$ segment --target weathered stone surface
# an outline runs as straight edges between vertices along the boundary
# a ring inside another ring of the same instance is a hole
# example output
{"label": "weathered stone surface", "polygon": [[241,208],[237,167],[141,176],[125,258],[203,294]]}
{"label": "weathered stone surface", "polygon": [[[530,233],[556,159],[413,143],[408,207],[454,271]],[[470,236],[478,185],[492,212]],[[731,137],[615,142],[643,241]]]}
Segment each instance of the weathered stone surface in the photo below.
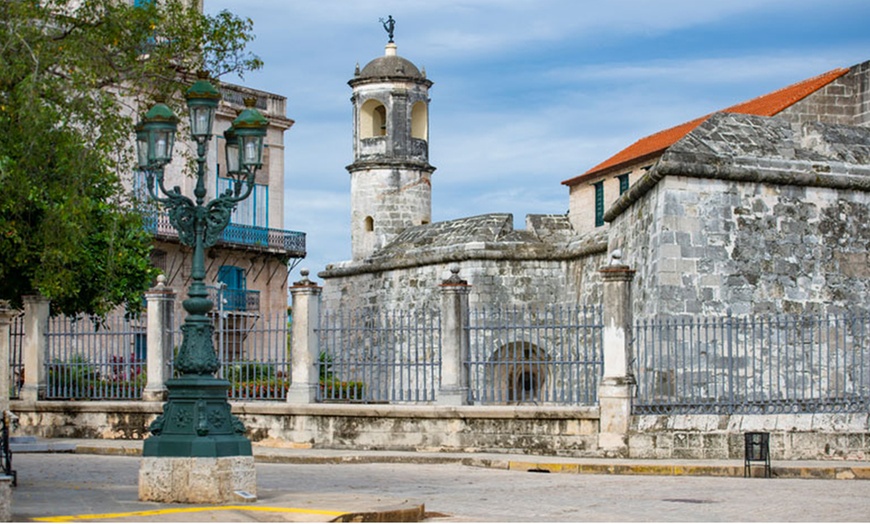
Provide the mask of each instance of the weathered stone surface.
{"label": "weathered stone surface", "polygon": [[146,501],[180,503],[197,503],[220,504],[236,501],[235,491],[243,491],[256,496],[256,475],[253,456],[235,457],[203,458],[148,457],[142,459],[139,474],[139,500]]}
{"label": "weathered stone surface", "polygon": [[12,476],[0,475],[0,522],[10,522],[12,519]]}

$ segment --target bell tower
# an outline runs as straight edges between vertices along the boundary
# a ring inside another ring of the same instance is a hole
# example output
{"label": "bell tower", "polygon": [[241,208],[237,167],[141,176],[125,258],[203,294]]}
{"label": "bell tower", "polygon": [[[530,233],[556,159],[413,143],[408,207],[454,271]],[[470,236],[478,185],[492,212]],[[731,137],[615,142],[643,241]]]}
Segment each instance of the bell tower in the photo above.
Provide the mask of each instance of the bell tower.
{"label": "bell tower", "polygon": [[354,132],[353,140],[354,162],[347,167],[351,180],[351,223],[352,257],[354,261],[365,259],[387,244],[408,227],[429,223],[431,219],[431,175],[436,169],[428,163],[428,91],[433,83],[412,62],[397,55],[397,46],[391,40],[385,48],[385,55],[370,61],[361,71],[358,65],[353,79],[348,82],[353,91],[352,95]]}

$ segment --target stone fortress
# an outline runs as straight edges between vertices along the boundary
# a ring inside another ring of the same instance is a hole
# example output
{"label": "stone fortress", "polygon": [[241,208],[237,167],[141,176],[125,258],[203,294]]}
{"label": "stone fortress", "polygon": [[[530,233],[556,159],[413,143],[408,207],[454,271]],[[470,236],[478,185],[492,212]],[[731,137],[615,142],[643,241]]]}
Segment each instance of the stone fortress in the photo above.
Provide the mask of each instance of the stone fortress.
{"label": "stone fortress", "polygon": [[524,230],[514,230],[511,214],[494,213],[430,224],[433,167],[428,162],[428,111],[430,80],[390,42],[384,54],[356,71],[352,81],[354,162],[350,166],[352,260],[329,265],[322,273],[324,309],[379,306],[386,309],[436,305],[439,285],[454,264],[471,286],[470,305],[507,304],[601,303],[600,273],[612,252],[622,252],[622,262],[637,271],[632,287],[634,317],[778,313],[817,313],[868,309],[870,284],[870,62],[840,68],[640,140],[589,171],[562,183],[569,187],[569,212],[565,215],[528,215]]}

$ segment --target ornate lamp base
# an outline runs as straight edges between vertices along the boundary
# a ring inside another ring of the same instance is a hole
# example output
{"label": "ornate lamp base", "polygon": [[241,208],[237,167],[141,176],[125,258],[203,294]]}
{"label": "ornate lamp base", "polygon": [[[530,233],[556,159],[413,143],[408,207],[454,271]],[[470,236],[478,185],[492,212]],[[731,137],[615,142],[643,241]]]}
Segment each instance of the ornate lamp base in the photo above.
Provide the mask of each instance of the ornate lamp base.
{"label": "ornate lamp base", "polygon": [[169,397],[162,414],[149,427],[153,435],[144,441],[143,456],[168,457],[207,457],[252,456],[251,442],[244,436],[245,429],[240,420],[231,414],[231,409],[227,399],[228,381],[209,376],[197,375],[186,375],[179,378],[168,380],[166,384]]}
{"label": "ornate lamp base", "polygon": [[211,376],[201,375],[186,375],[166,382],[169,395],[168,402],[164,404],[164,412],[151,425],[152,436],[144,441],[142,461],[139,472],[139,499],[145,501],[188,503],[225,503],[244,499],[249,501],[256,496],[256,478],[251,443],[244,435],[245,429],[240,420],[232,415],[227,398],[228,382]]}

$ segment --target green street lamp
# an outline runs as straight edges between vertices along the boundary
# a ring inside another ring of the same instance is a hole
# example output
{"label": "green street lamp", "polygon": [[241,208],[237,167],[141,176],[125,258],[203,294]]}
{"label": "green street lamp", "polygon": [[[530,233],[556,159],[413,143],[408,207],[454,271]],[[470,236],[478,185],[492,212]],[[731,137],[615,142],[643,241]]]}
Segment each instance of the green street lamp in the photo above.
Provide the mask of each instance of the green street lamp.
{"label": "green street lamp", "polygon": [[143,457],[223,457],[252,454],[250,441],[244,437],[245,429],[241,421],[231,414],[227,396],[229,382],[215,377],[220,365],[214,350],[212,321],[207,315],[213,308],[205,283],[205,249],[214,245],[229,222],[231,214],[237,204],[252,193],[256,171],[262,166],[262,148],[268,122],[253,106],[244,110],[225,134],[227,138],[227,161],[234,184],[215,199],[205,203],[206,190],[205,186],[206,156],[220,94],[205,76],[201,76],[186,92],[191,135],[197,145],[197,168],[194,200],[182,195],[178,186],[166,188],[163,169],[171,160],[178,120],[167,105],[159,101],[146,113],[136,128],[137,157],[140,169],[145,172],[147,188],[152,198],[167,208],[170,222],[178,231],[180,242],[193,248],[190,285],[183,306],[187,315],[181,328],[183,337],[181,346],[175,359],[175,369],[181,376],[167,381],[168,399],[163,412],[149,427],[152,434],[144,443]]}

